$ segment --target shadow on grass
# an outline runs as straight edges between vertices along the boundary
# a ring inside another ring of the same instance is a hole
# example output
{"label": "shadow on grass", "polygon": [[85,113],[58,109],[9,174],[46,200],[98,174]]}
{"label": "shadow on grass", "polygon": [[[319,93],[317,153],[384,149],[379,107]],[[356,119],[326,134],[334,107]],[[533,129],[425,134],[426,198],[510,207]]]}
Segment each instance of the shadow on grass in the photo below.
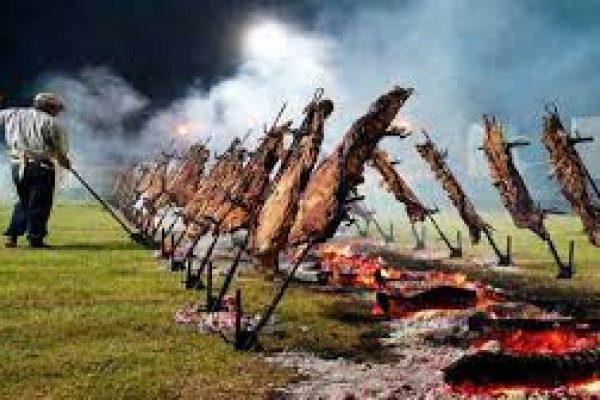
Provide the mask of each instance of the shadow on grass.
{"label": "shadow on grass", "polygon": [[117,250],[120,251],[126,251],[137,250],[142,249],[138,244],[118,241],[113,242],[91,243],[67,243],[55,245],[51,245],[53,250],[81,251],[85,250],[94,251],[110,250],[113,251]]}
{"label": "shadow on grass", "polygon": [[346,324],[358,326],[362,325],[371,324],[375,321],[370,312],[370,308],[368,304],[365,304],[358,301],[345,301],[341,300],[333,303],[323,310],[323,316]]}

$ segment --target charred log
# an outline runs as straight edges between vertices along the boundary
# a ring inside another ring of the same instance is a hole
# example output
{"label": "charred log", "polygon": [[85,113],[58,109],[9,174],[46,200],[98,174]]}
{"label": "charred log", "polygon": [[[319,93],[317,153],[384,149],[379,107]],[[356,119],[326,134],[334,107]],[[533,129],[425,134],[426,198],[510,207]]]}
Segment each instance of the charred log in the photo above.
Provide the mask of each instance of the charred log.
{"label": "charred log", "polygon": [[465,356],[449,366],[444,371],[445,382],[454,386],[465,385],[496,388],[501,387],[523,387],[552,388],[588,380],[597,377],[600,372],[600,349],[593,349],[558,355],[521,355],[483,351],[470,355]]}

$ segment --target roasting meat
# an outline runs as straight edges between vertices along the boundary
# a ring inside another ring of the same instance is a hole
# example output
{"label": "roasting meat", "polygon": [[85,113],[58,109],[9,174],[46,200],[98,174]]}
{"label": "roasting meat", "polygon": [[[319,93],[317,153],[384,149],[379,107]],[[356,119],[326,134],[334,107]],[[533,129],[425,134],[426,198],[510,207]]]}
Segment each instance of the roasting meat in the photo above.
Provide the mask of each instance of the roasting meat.
{"label": "roasting meat", "polygon": [[324,122],[333,110],[333,103],[327,99],[317,98],[305,108],[305,120],[301,126],[295,134],[295,138],[286,158],[282,163],[285,167],[266,199],[250,232],[249,248],[251,252],[265,268],[276,268],[279,251],[286,247],[288,234],[297,211],[298,201],[305,188],[317,159],[324,135]]}
{"label": "roasting meat", "polygon": [[423,222],[427,215],[434,211],[421,204],[422,203],[395,168],[387,153],[380,149],[376,149],[373,153],[370,163],[380,174],[389,192],[393,194],[397,200],[405,205],[407,214],[411,223]]}
{"label": "roasting meat", "polygon": [[550,156],[550,161],[553,166],[554,174],[559,184],[562,193],[581,220],[590,242],[596,246],[600,246],[600,208],[592,200],[587,183],[587,171],[585,166],[574,147],[571,137],[567,134],[557,113],[550,112],[544,119],[544,125],[543,142]]}
{"label": "roasting meat", "polygon": [[300,245],[325,241],[334,235],[342,221],[347,218],[347,201],[351,192],[356,191],[357,186],[364,181],[363,175],[364,165],[372,156],[375,148],[380,140],[386,136],[398,136],[403,137],[407,135],[406,130],[396,128],[388,129],[399,110],[412,93],[412,89],[396,87],[375,101],[366,114],[355,122],[345,134],[340,145],[327,157],[322,161],[313,174],[301,199],[296,217],[289,236],[289,243],[293,245]]}
{"label": "roasting meat", "polygon": [[116,207],[124,206],[128,207],[134,204],[135,200],[135,195],[134,190],[136,186],[135,173],[134,169],[131,167],[123,167],[116,172],[115,176],[113,189],[109,197],[109,200],[113,206],[118,206]]}
{"label": "roasting meat", "polygon": [[426,133],[424,132],[427,139],[425,143],[416,145],[417,151],[428,164],[435,175],[435,177],[441,184],[448,197],[458,212],[462,220],[468,228],[471,240],[475,244],[480,242],[481,238],[481,233],[489,227],[478,214],[474,206],[461,186],[453,173],[448,166],[444,157],[437,148]]}
{"label": "roasting meat", "polygon": [[166,205],[170,203],[180,206],[187,204],[197,190],[201,180],[205,166],[209,158],[210,152],[204,145],[197,144],[190,147],[181,161],[174,176],[171,178],[166,187],[166,192],[161,195],[157,200],[155,206],[158,207]]}
{"label": "roasting meat", "polygon": [[185,222],[189,224],[187,232],[189,237],[196,238],[203,235],[209,231],[213,221],[209,219],[210,215],[208,211],[211,206],[212,199],[216,193],[220,192],[221,188],[230,188],[235,182],[235,178],[243,168],[246,150],[241,147],[241,141],[236,138],[227,151],[217,159],[209,174],[202,179],[191,201],[187,204],[182,213]]}
{"label": "roasting meat", "polygon": [[220,231],[231,233],[243,228],[249,228],[251,223],[255,218],[258,211],[264,202],[270,183],[270,176],[277,163],[281,160],[284,149],[284,136],[290,133],[291,121],[281,126],[273,128],[262,141],[252,158],[247,164],[239,182],[230,194],[230,198],[226,198],[214,217],[219,223]]}
{"label": "roasting meat", "polygon": [[543,240],[549,240],[549,234],[544,225],[545,214],[534,202],[521,176],[514,163],[510,147],[505,140],[501,126],[492,117],[484,116],[485,130],[483,149],[487,158],[491,177],[494,185],[500,193],[504,205],[509,212],[514,222],[517,227],[530,229]]}

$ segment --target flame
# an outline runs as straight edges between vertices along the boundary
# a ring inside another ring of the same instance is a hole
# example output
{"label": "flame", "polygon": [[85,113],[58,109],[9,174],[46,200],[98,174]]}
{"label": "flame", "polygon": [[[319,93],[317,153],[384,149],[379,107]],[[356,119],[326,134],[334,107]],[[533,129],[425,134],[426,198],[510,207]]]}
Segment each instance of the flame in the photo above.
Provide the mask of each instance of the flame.
{"label": "flame", "polygon": [[182,124],[178,124],[174,127],[174,131],[177,135],[182,136],[188,136],[191,132],[191,127],[189,124],[185,124],[181,123]]}
{"label": "flame", "polygon": [[591,393],[596,393],[600,392],[600,377],[596,377],[587,382],[582,383],[579,385],[580,389],[586,392]]}
{"label": "flame", "polygon": [[[477,351],[494,342],[496,349],[508,353],[525,355],[530,354],[562,355],[600,346],[600,336],[596,333],[582,332],[564,329],[553,329],[545,331],[531,332],[520,331],[510,332],[498,332],[489,334],[484,338],[474,342],[471,348]],[[543,395],[547,392],[563,391],[568,394],[568,398],[580,398],[586,395],[600,393],[600,376],[596,374],[587,379],[578,381],[572,381],[560,387],[550,387],[543,385],[538,386],[532,385],[493,385],[479,386],[468,383],[448,387],[453,392],[469,396],[512,396],[523,397],[532,392]]]}
{"label": "flame", "polygon": [[587,380],[579,382],[575,381],[561,387],[550,388],[546,387],[541,387],[517,385],[512,386],[504,385],[498,385],[478,386],[470,384],[464,384],[447,387],[449,392],[469,396],[485,396],[486,399],[489,396],[504,398],[529,398],[527,395],[534,392],[541,396],[549,392],[563,391],[569,393],[563,397],[550,397],[553,398],[587,398],[586,395],[596,395],[600,393],[600,376],[595,376]]}
{"label": "flame", "polygon": [[520,330],[509,332],[496,332],[474,342],[472,347],[477,350],[490,343],[496,342],[504,352],[519,354],[549,354],[558,355],[587,349],[596,347],[600,345],[600,337],[594,333],[579,332],[565,329],[551,329],[553,330],[530,332]]}

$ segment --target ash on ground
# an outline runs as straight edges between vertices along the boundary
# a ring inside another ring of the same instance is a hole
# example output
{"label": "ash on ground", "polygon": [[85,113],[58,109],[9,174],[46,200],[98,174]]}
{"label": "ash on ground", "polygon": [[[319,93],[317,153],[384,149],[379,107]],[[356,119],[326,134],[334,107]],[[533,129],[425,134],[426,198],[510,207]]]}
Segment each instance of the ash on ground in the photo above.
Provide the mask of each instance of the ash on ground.
{"label": "ash on ground", "polygon": [[428,315],[425,319],[418,316],[407,319],[384,322],[384,329],[389,332],[381,341],[386,348],[389,355],[383,362],[358,362],[342,358],[331,360],[325,360],[311,354],[303,353],[282,353],[267,357],[267,361],[283,367],[295,369],[305,379],[274,391],[273,399],[451,399],[461,398],[449,392],[443,381],[443,368],[464,355],[467,351],[453,343],[466,333],[466,318],[457,314],[448,316],[441,314],[437,316]]}

